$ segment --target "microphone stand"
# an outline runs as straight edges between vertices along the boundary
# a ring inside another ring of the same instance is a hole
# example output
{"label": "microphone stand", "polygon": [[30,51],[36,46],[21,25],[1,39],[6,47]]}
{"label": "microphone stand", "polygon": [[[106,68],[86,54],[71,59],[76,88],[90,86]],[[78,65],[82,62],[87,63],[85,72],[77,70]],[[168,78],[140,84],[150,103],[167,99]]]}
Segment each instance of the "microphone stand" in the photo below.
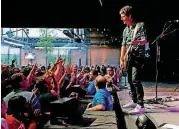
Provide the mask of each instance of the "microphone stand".
{"label": "microphone stand", "polygon": [[[156,104],[160,104],[162,103],[158,101],[162,99],[161,98],[159,99],[157,94],[158,90],[157,87],[158,89],[158,63],[160,60],[160,55],[159,50],[160,48],[158,44],[158,40],[164,37],[165,35],[164,34],[172,25],[171,23],[164,31],[164,28],[162,32],[151,44],[157,43],[156,44],[156,76],[155,91],[155,98],[146,100],[146,101],[143,102],[145,103]],[[169,22],[166,22],[164,26],[165,28],[165,25]]]}

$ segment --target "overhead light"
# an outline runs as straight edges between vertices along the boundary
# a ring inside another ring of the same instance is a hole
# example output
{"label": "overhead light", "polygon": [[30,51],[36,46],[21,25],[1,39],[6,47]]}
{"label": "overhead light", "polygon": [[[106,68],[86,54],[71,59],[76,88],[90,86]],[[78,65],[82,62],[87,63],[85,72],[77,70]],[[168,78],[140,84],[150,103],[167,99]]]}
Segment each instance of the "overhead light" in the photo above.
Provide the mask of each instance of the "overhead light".
{"label": "overhead light", "polygon": [[74,34],[73,34],[68,30],[63,30],[63,33],[67,36],[71,38],[74,38]]}
{"label": "overhead light", "polygon": [[25,30],[28,35],[29,33],[29,29],[27,29]]}
{"label": "overhead light", "polygon": [[99,0],[101,6],[103,6],[103,0]]}
{"label": "overhead light", "polygon": [[14,36],[12,31],[10,30],[6,32],[6,33],[9,39],[10,38]]}

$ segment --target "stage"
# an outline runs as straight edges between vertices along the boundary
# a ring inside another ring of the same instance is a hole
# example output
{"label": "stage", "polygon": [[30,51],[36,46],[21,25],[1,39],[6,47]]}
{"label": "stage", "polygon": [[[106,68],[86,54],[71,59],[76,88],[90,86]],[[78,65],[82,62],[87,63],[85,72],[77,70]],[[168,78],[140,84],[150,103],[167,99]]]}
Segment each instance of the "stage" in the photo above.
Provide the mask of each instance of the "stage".
{"label": "stage", "polygon": [[70,129],[110,129],[108,128],[113,129],[117,129],[117,124],[116,120],[115,113],[114,111],[85,111],[83,115],[84,119],[88,120],[86,121],[91,121],[88,126],[80,125],[72,125],[68,126],[60,125],[51,125],[49,120],[48,122],[44,127],[44,129],[57,129],[61,128]]}
{"label": "stage", "polygon": [[[165,123],[170,124],[178,125],[179,127],[179,93],[179,89],[178,89],[174,92],[172,91],[176,89],[178,84],[164,83],[158,83],[157,97],[160,99],[167,101],[166,97],[171,97],[171,98],[167,100],[170,102],[164,102],[161,104],[155,104],[147,103],[147,100],[145,104],[144,103],[145,109],[145,113],[155,124],[155,125],[159,126]],[[144,100],[152,99],[155,98],[156,94],[155,89],[155,82],[145,82],[143,83],[144,89]],[[127,112],[131,109],[122,109],[125,113],[125,118],[127,129],[137,129],[137,127],[135,124],[136,121],[139,115],[128,115]],[[130,102],[131,100],[130,96],[129,95],[129,89],[123,89],[117,93],[121,107],[126,103]]]}

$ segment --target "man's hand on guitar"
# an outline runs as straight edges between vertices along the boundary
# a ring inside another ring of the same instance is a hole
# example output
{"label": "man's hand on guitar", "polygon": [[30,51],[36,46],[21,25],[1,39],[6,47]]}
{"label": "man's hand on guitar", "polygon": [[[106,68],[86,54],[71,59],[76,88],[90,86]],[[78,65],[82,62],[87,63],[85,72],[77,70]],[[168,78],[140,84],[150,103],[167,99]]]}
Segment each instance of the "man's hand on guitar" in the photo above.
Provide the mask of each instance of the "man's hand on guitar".
{"label": "man's hand on guitar", "polygon": [[124,71],[126,71],[125,64],[124,60],[123,62],[122,60],[120,63],[120,68]]}
{"label": "man's hand on guitar", "polygon": [[120,61],[120,68],[123,69],[124,65],[124,61]]}
{"label": "man's hand on guitar", "polygon": [[135,45],[133,46],[138,45],[144,45],[148,42],[145,40],[134,40],[132,43],[132,45]]}

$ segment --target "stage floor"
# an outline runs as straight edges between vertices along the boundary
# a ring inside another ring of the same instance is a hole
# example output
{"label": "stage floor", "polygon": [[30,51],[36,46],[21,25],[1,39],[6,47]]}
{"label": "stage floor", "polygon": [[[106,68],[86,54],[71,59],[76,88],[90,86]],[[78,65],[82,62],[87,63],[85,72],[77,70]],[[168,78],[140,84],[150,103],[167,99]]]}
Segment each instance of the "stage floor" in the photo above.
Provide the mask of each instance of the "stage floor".
{"label": "stage floor", "polygon": [[[144,104],[146,113],[155,124],[155,125],[159,126],[164,123],[179,125],[179,87],[174,93],[173,90],[175,90],[177,88],[178,84],[166,83],[158,83],[157,97],[163,100],[166,100],[167,97],[171,97],[172,98],[170,102],[167,102],[165,101],[161,104],[147,103],[147,102]],[[144,100],[152,99],[155,98],[156,94],[155,89],[155,82],[143,82],[144,90]],[[123,89],[117,93],[118,95],[119,101],[121,106],[131,101],[131,96],[130,98],[129,93],[130,89]],[[137,129],[135,123],[139,115],[125,115],[125,119],[127,128],[130,129]],[[123,111],[127,113],[127,112],[132,109],[122,109]]]}

